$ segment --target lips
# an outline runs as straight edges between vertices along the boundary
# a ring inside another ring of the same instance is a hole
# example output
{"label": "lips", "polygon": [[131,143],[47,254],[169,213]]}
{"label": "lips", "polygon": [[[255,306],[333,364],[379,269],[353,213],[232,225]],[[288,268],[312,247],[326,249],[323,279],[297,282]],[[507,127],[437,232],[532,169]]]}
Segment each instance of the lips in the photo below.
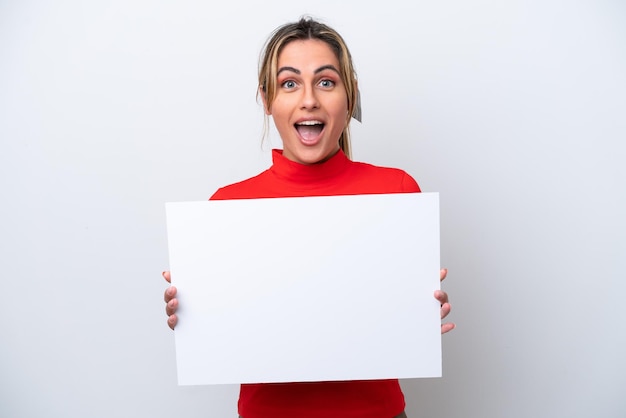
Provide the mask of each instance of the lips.
{"label": "lips", "polygon": [[300,136],[304,141],[313,141],[319,137],[324,128],[325,124],[318,120],[308,120],[306,121],[302,121],[295,124],[295,128]]}

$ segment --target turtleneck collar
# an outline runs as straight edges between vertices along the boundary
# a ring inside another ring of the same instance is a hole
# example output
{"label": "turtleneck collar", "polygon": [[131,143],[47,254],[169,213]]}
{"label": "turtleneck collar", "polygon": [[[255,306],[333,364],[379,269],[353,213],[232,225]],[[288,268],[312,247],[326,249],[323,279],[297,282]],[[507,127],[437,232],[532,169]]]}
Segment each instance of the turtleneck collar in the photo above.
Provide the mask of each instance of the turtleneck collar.
{"label": "turtleneck collar", "polygon": [[315,164],[307,165],[292,161],[284,157],[282,150],[276,149],[272,149],[272,156],[273,164],[270,170],[275,176],[284,180],[303,183],[310,182],[321,181],[338,176],[346,170],[350,164],[350,160],[346,156],[341,149],[333,156],[324,162]]}

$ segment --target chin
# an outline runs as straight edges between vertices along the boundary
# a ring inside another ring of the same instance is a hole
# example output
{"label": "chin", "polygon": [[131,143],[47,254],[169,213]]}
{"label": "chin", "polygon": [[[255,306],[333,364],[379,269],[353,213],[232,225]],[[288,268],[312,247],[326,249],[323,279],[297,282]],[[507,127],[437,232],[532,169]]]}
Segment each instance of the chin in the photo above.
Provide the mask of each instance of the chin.
{"label": "chin", "polygon": [[283,150],[283,154],[289,159],[298,163],[303,164],[310,165],[320,163],[326,161],[338,152],[339,148],[335,149],[327,150],[311,149],[307,149],[299,150],[296,152],[288,152],[286,156]]}

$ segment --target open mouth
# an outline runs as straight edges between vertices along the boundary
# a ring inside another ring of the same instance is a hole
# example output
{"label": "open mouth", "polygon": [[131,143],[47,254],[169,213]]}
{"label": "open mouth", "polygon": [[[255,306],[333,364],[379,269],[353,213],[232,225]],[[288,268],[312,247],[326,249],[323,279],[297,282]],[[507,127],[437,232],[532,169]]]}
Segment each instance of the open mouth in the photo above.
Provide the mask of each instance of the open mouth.
{"label": "open mouth", "polygon": [[320,121],[314,120],[309,121],[304,121],[297,123],[294,125],[298,133],[302,139],[307,140],[314,140],[320,135],[324,128],[324,123]]}

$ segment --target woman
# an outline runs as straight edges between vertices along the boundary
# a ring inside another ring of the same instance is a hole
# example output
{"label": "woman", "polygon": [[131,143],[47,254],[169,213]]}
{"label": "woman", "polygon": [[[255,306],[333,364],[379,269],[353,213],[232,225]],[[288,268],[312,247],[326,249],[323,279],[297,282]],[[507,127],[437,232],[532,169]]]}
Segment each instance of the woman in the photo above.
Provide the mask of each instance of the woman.
{"label": "woman", "polygon": [[[273,164],[269,169],[250,179],[219,189],[210,199],[230,199],[419,192],[419,186],[411,176],[399,169],[379,167],[350,161],[349,123],[352,115],[359,112],[357,82],[350,54],[341,36],[330,27],[310,19],[303,19],[278,28],[268,40],[260,63],[258,92],[262,99],[266,115],[271,115],[283,142],[283,150],[272,150]],[[316,417],[333,418],[364,417],[381,418],[404,417],[405,400],[397,380],[357,381],[272,384],[242,384],[240,393],[239,413],[242,418]],[[177,321],[176,310],[178,305],[175,287],[170,287],[165,291],[166,310],[169,325],[173,330]],[[437,289],[434,296],[441,304],[441,318],[445,317],[450,311],[447,294]],[[442,334],[454,328],[454,323],[442,324]],[[163,276],[169,283],[171,275],[166,271]],[[440,272],[442,281],[447,273],[445,269]]]}

